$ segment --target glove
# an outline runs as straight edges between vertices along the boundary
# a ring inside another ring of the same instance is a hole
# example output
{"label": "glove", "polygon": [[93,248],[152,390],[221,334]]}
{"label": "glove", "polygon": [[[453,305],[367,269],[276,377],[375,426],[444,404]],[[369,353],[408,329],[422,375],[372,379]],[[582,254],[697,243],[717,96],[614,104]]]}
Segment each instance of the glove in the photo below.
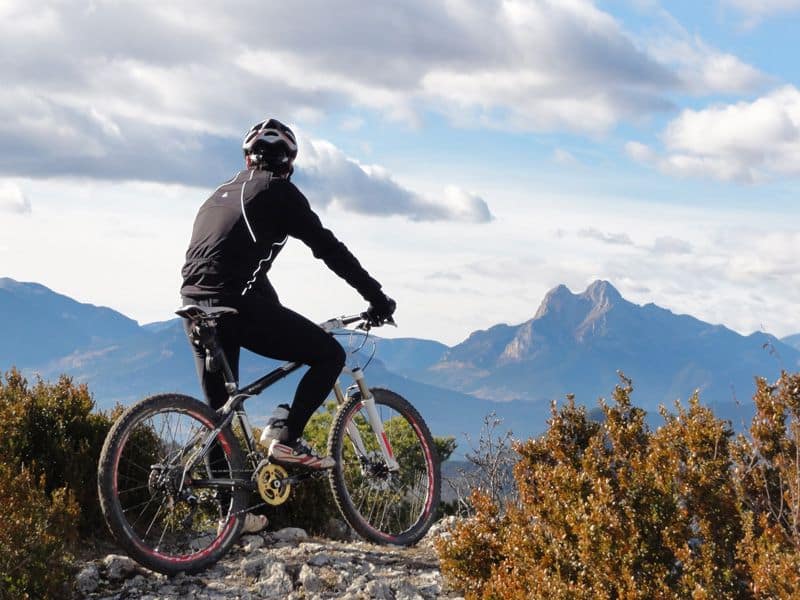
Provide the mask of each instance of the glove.
{"label": "glove", "polygon": [[367,311],[367,315],[369,319],[373,324],[380,325],[387,321],[391,320],[391,318],[396,309],[396,302],[384,294],[380,297],[372,300]]}

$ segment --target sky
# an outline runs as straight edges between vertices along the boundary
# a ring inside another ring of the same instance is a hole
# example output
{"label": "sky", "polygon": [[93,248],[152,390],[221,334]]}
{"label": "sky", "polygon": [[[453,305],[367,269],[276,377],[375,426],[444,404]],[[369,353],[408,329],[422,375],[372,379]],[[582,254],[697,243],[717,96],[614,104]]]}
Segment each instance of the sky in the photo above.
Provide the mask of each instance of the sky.
{"label": "sky", "polygon": [[[629,301],[658,305],[748,334],[758,330],[782,336],[800,332],[800,202],[800,0],[607,0],[502,0],[309,1],[45,1],[0,0],[0,276],[40,283],[81,301],[112,307],[143,323],[170,319],[179,303],[180,270],[197,208],[215,187],[242,167],[241,140],[252,124],[272,116],[292,126],[300,140],[294,180],[323,220],[398,303],[398,329],[381,335],[428,338],[455,345],[475,330],[532,319],[546,291],[562,283],[578,293],[597,278],[610,281]],[[362,310],[364,301],[296,239],[288,245],[269,273],[283,303],[317,321]]]}

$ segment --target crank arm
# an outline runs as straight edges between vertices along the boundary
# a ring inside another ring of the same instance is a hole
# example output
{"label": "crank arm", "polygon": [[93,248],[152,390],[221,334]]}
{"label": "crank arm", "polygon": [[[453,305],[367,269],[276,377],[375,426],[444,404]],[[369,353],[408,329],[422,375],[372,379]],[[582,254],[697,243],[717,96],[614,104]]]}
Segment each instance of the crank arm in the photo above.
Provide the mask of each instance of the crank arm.
{"label": "crank arm", "polygon": [[323,477],[327,474],[327,470],[313,470],[315,471],[310,471],[293,475],[282,479],[276,480],[281,482],[281,485],[291,485],[310,479]]}

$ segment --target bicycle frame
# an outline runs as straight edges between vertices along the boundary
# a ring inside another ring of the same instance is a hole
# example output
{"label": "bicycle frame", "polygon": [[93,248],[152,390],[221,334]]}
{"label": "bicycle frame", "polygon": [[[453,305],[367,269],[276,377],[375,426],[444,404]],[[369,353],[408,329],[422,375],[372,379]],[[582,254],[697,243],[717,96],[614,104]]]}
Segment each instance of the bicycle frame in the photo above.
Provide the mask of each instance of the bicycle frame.
{"label": "bicycle frame", "polygon": [[[206,457],[220,431],[230,425],[234,418],[238,420],[244,434],[248,457],[254,457],[258,452],[252,428],[243,407],[244,402],[302,367],[303,363],[287,362],[240,389],[225,355],[220,353],[221,369],[229,395],[227,402],[217,412],[224,418],[215,430],[206,434],[202,446],[187,462],[184,468],[183,482],[187,480],[187,474]],[[355,383],[344,392],[338,378],[332,390],[340,407],[351,397],[351,390],[357,389],[363,406],[366,410],[370,425],[389,471],[399,470],[399,465],[395,459],[390,443],[386,435],[372,395],[365,381],[363,370],[358,367],[351,369],[345,365],[341,373],[351,376]],[[320,324],[321,328],[329,333],[364,319],[362,315],[335,317]],[[357,427],[351,421],[346,430],[356,453],[360,459],[366,459],[368,453]],[[212,320],[208,322],[208,326],[215,327],[216,323]],[[236,485],[236,481],[230,481],[231,485]]]}

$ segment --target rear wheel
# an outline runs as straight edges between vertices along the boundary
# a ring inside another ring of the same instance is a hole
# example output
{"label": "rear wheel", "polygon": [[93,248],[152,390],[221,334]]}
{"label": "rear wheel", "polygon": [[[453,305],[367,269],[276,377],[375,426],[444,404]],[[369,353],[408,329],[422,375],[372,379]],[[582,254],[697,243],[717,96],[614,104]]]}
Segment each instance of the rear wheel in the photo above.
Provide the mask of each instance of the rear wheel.
{"label": "rear wheel", "polygon": [[232,480],[242,475],[243,462],[239,445],[229,427],[221,430],[208,456],[188,471],[186,465],[202,446],[208,434],[216,428],[217,414],[207,405],[187,396],[169,394],[150,397],[128,408],[113,425],[105,441],[99,461],[98,490],[101,506],[106,522],[117,541],[130,556],[146,567],[167,574],[196,572],[217,561],[235,541],[242,527],[248,492],[243,488],[230,485]]}
{"label": "rear wheel", "polygon": [[[329,435],[328,452],[337,461],[329,476],[334,497],[342,514],[351,527],[363,537],[374,542],[410,546],[423,537],[433,522],[440,498],[440,479],[439,460],[432,437],[425,423],[413,406],[396,393],[383,389],[373,389],[373,394],[377,411],[383,425],[385,435],[400,469],[392,469],[387,465],[377,439],[371,428],[364,404],[359,396],[352,397],[339,409]],[[366,453],[361,456],[347,433],[349,427],[357,428]]]}

